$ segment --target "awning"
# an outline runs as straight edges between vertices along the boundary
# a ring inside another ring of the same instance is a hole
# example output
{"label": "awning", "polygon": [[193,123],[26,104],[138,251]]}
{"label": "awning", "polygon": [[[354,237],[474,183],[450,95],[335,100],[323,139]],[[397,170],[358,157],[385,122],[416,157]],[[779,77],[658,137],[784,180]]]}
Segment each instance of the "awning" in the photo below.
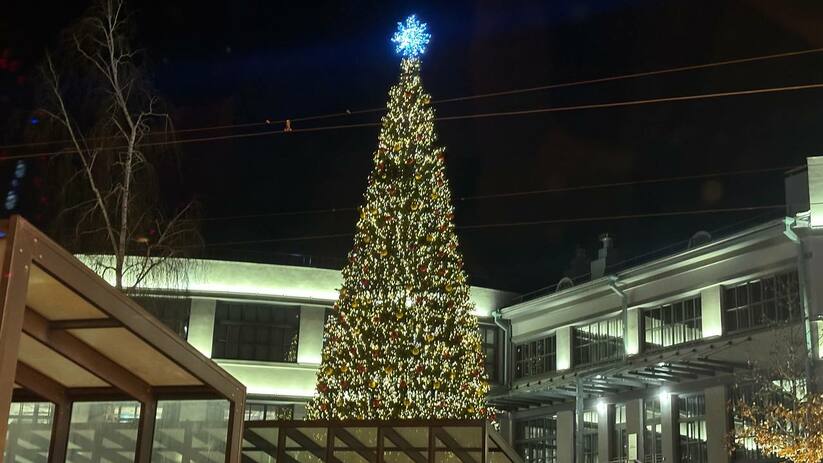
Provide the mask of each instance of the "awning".
{"label": "awning", "polygon": [[509,390],[489,397],[489,404],[500,409],[513,410],[542,406],[574,403],[579,396],[578,389],[583,400],[594,399],[662,387],[670,388],[693,381],[724,377],[733,379],[735,372],[749,370],[751,365],[734,360],[735,356],[726,354],[731,347],[750,342],[753,336],[746,334],[741,336],[705,341],[687,345],[682,345],[630,357],[625,360],[619,358],[612,361],[566,371],[552,372],[542,376],[519,381]]}
{"label": "awning", "polygon": [[245,397],[245,387],[209,359],[205,357],[121,292],[117,291],[70,254],[22,218],[16,216],[0,226],[0,251],[3,266],[0,286],[0,450],[5,450],[10,401],[41,400],[52,402],[56,407],[49,461],[64,461],[72,402],[107,400],[132,400],[140,403],[139,434],[134,452],[136,461],[150,461],[158,400],[223,399],[230,405],[228,436],[223,437],[226,448],[226,461],[239,461],[239,448]]}

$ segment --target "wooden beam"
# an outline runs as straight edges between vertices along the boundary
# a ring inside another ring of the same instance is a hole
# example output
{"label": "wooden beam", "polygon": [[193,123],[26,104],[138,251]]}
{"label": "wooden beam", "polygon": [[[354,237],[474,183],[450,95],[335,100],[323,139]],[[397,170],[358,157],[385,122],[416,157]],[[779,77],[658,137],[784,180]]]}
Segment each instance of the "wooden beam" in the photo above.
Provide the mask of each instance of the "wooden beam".
{"label": "wooden beam", "polygon": [[55,404],[65,404],[67,400],[66,388],[51,378],[38,371],[26,364],[18,362],[16,374],[15,378],[15,382],[44,399]]}
{"label": "wooden beam", "polygon": [[49,445],[48,463],[64,463],[66,460],[67,447],[70,428],[70,424],[72,405],[71,401],[65,401],[64,403],[55,405],[55,409],[53,421],[52,433]]}
{"label": "wooden beam", "polygon": [[326,449],[304,434],[298,428],[289,428],[287,429],[281,429],[281,432],[285,431],[288,438],[289,438],[296,442],[301,448],[301,449],[309,452],[319,459],[325,461],[332,463],[342,463],[339,459],[333,456],[329,456],[328,459]]}
{"label": "wooden beam", "polygon": [[[18,360],[19,347],[24,316],[28,285],[28,276],[31,264],[33,243],[30,236],[25,229],[25,223],[17,216],[13,216],[8,223],[8,234],[5,238],[5,249],[0,270],[0,449],[6,449],[8,421]],[[0,463],[4,460],[0,451]]]}
{"label": "wooden beam", "polygon": [[441,427],[432,427],[430,432],[434,432],[437,438],[446,445],[449,451],[456,455],[463,463],[479,463],[459,443],[446,431]]}
{"label": "wooden beam", "polygon": [[241,394],[240,396],[230,400],[229,419],[226,440],[226,463],[239,463],[241,458],[242,450],[243,432],[243,428],[245,409],[245,394]]}
{"label": "wooden beam", "polygon": [[32,256],[35,262],[65,286],[81,295],[100,310],[113,319],[121,321],[124,327],[205,384],[211,385],[222,397],[232,401],[246,395],[244,386],[232,376],[220,368],[158,320],[151,316],[137,303],[121,292],[116,290],[76,258],[44,234],[28,225],[39,241],[36,251]]}
{"label": "wooden beam", "polygon": [[135,463],[150,463],[152,456],[152,448],[154,435],[154,431],[156,419],[157,402],[156,399],[149,402],[145,402],[141,403],[136,446],[135,447]]}
{"label": "wooden beam", "polygon": [[122,323],[116,320],[109,318],[98,318],[96,319],[86,319],[66,320],[50,321],[49,323],[50,329],[55,330],[88,329],[118,328],[123,327]]}
{"label": "wooden beam", "polygon": [[351,449],[358,453],[362,458],[371,463],[376,463],[377,459],[375,453],[366,448],[364,444],[359,441],[345,428],[335,428],[335,435]]}
{"label": "wooden beam", "polygon": [[23,331],[39,341],[104,381],[119,389],[141,403],[150,403],[155,400],[150,386],[134,374],[67,332],[62,330],[50,330],[49,321],[32,310],[26,310],[23,325]]}
{"label": "wooden beam", "polygon": [[255,450],[264,452],[274,459],[276,460],[277,456],[277,446],[267,440],[257,433],[251,428],[247,428],[244,432],[244,439],[251,443],[254,447]]}
{"label": "wooden beam", "polygon": [[415,448],[392,427],[383,427],[383,434],[388,439],[416,463],[428,463],[428,458],[415,449]]}

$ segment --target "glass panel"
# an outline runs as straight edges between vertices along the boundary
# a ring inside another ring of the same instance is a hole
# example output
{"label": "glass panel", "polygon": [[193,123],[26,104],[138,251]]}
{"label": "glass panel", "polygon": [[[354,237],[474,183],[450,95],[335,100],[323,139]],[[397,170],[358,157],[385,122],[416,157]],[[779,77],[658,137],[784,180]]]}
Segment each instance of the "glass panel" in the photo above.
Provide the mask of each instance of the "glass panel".
{"label": "glass panel", "polygon": [[187,339],[191,302],[190,298],[182,298],[155,296],[131,296],[135,301],[183,339]]}
{"label": "glass panel", "polygon": [[272,362],[296,362],[299,326],[299,308],[294,306],[227,301],[217,301],[215,318],[212,354],[214,358],[249,360]]}
{"label": "glass panel", "polygon": [[557,438],[556,421],[556,416],[550,416],[516,422],[514,446],[516,450],[526,463],[556,463]]}
{"label": "glass panel", "polygon": [[165,463],[178,462],[188,459],[192,461],[210,461],[219,462],[225,460],[226,444],[228,429],[229,403],[223,400],[202,400],[180,401],[158,401],[152,456],[152,463]]}
{"label": "glass panel", "polygon": [[73,404],[66,461],[70,463],[85,463],[89,461],[134,461],[137,437],[140,406],[139,402],[77,402]]}
{"label": "glass panel", "polygon": [[304,463],[318,463],[326,460],[327,434],[327,428],[302,427],[304,428],[282,429],[286,433],[285,444],[285,453],[299,462]]}
{"label": "glass panel", "polygon": [[614,317],[579,326],[574,328],[574,365],[581,365],[609,360],[617,357],[622,353],[623,343],[622,321],[619,316]]}
{"label": "glass panel", "polygon": [[646,351],[702,339],[702,317],[700,307],[700,296],[643,310],[644,316],[645,345]]}
{"label": "glass panel", "polygon": [[787,322],[800,316],[800,297],[796,271],[790,271],[743,283],[737,286],[725,289],[722,302],[727,329],[730,332],[776,323]]}
{"label": "glass panel", "polygon": [[[384,429],[384,459],[385,463],[413,463],[416,461],[409,455],[413,452],[418,454],[424,459],[428,459],[428,429],[421,427],[395,427]],[[405,441],[402,446],[397,440]],[[407,443],[410,447],[404,448]]]}
{"label": "glass panel", "polygon": [[54,405],[47,402],[27,402],[23,403],[11,403],[7,434],[7,442],[4,454],[4,461],[11,462],[20,462],[47,463],[54,412]]}
{"label": "glass panel", "polygon": [[537,340],[515,346],[515,378],[522,378],[542,374],[556,370],[556,340],[554,334]]}
{"label": "glass panel", "polygon": [[376,463],[377,432],[377,428],[351,427],[335,429],[334,456],[344,463]]}

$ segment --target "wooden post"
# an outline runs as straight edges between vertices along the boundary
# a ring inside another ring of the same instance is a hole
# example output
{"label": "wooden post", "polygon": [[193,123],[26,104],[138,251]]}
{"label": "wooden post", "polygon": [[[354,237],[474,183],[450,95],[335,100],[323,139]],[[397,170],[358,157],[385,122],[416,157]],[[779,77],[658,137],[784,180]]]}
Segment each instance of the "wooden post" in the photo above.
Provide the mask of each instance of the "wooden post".
{"label": "wooden post", "polygon": [[141,402],[138,429],[135,458],[135,463],[147,463],[151,462],[153,441],[156,418],[157,400],[155,399],[149,401]]}
{"label": "wooden post", "polygon": [[67,446],[70,429],[70,422],[73,403],[67,400],[60,403],[56,403],[53,421],[52,433],[48,457],[48,463],[62,463],[66,461]]}
{"label": "wooden post", "polygon": [[243,395],[233,398],[230,403],[230,407],[226,449],[226,463],[239,463],[241,459],[243,434],[243,424],[245,408],[245,400]]}
{"label": "wooden post", "polygon": [[31,261],[31,241],[18,217],[13,216],[9,222],[9,231],[6,240],[5,254],[2,259],[2,267],[0,277],[0,463],[4,460],[2,449],[6,449],[6,439],[10,407],[14,387],[20,340],[24,316],[29,272]]}

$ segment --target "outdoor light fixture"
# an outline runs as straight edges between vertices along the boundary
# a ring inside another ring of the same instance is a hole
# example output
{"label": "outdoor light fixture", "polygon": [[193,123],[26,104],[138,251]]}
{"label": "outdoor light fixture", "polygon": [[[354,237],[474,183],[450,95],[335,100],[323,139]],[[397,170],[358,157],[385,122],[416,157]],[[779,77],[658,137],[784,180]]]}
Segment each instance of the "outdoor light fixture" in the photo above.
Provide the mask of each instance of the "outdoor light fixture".
{"label": "outdoor light fixture", "polygon": [[659,400],[662,402],[660,403],[664,402],[669,399],[669,398],[671,394],[668,390],[663,389],[662,388],[658,394]]}

